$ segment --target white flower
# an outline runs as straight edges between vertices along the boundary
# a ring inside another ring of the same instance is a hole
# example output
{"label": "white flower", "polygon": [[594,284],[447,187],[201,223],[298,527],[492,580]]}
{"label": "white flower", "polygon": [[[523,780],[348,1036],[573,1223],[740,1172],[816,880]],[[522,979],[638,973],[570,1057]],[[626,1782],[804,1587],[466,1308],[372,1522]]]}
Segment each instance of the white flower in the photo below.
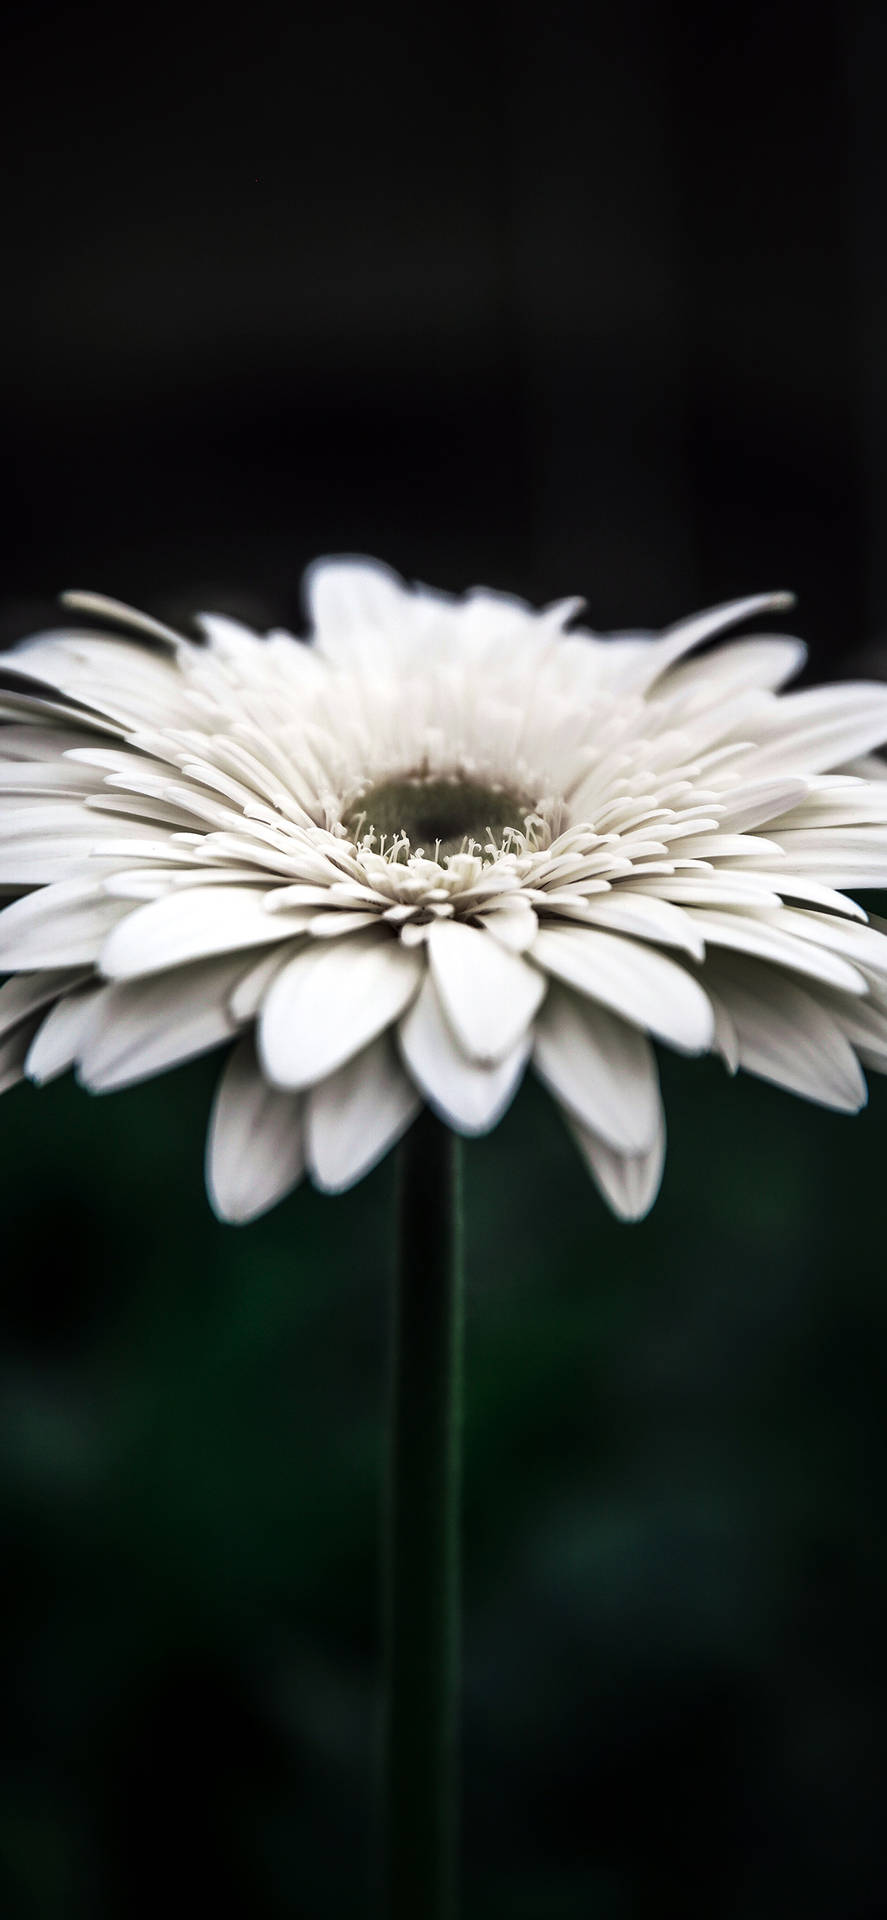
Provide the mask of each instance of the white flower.
{"label": "white flower", "polygon": [[839,1111],[858,1111],[867,1095],[860,1064],[887,1067],[887,938],[841,890],[887,885],[887,782],[871,751],[887,739],[887,688],[857,683],[779,694],[804,657],[800,642],[782,637],[739,639],[689,661],[693,648],[746,617],[792,604],[784,594],[743,600],[682,622],[659,637],[567,631],[582,603],[567,601],[540,613],[512,598],[477,590],[459,600],[405,584],[371,562],[318,562],[309,574],[310,643],[206,614],[197,642],[90,594],[67,602],[125,630],[38,633],[4,660],[0,720],[0,886],[15,896],[0,918],[0,1090],[24,1076],[41,1083],[73,1065],[89,1090],[120,1088],[233,1039],[208,1130],[207,1183],[218,1215],[244,1221],[276,1203],[307,1171],[327,1191],[349,1187],[398,1139],[424,1099],[461,1134],[492,1128],[531,1063],[561,1104],[598,1185],[617,1214],[634,1219],[649,1210],[660,1182],[666,1137],[651,1037],[690,1055],[707,1052]]}

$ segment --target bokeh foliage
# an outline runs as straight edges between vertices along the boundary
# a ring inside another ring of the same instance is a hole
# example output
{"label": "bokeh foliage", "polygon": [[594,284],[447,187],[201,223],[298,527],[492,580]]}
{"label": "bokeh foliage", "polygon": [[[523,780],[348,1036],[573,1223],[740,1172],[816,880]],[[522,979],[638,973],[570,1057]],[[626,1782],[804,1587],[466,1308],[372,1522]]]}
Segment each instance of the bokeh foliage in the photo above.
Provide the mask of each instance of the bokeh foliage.
{"label": "bokeh foliage", "polygon": [[[705,1063],[663,1060],[671,1147],[662,1199],[646,1224],[622,1228],[596,1198],[553,1105],[530,1083],[493,1137],[467,1146],[468,1328],[465,1699],[467,1914],[546,1920],[655,1915],[673,1898],[686,1911],[775,1917],[793,1889],[813,1915],[873,1913],[880,1839],[873,1705],[884,1682],[878,1628],[887,1589],[883,1525],[887,1300],[879,1258],[887,1089],[875,1083],[869,1114],[849,1122]],[[201,1907],[227,1896],[254,1916],[356,1917],[366,1912],[377,1704],[377,1533],[382,1475],[392,1162],[340,1200],[304,1190],[245,1231],[217,1226],[201,1192],[202,1131],[214,1067],[203,1061],[130,1093],[94,1100],[68,1082],[4,1101],[4,1240],[0,1380],[5,1734],[0,1836],[11,1916],[73,1920],[154,1912],[171,1884]]]}

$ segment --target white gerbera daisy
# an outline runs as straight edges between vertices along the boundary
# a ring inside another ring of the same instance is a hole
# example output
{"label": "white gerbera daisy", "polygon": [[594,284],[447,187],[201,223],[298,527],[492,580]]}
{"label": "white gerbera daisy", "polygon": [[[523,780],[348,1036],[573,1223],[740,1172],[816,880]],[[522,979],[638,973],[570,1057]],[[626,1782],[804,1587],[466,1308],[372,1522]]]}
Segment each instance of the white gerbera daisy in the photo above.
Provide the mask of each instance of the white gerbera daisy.
{"label": "white gerbera daisy", "polygon": [[463,1135],[491,1129],[531,1063],[560,1103],[604,1197],[626,1219],[646,1213],[661,1182],[665,1134],[652,1038],[691,1055],[715,1050],[727,1061],[837,1110],[858,1111],[867,1096],[861,1065],[887,1066],[887,938],[841,890],[887,885],[887,789],[879,763],[862,759],[887,739],[887,689],[854,683],[780,695],[805,653],[794,638],[733,640],[690,662],[692,649],[745,618],[792,604],[782,593],[737,601],[653,635],[596,636],[570,627],[580,601],[542,610],[484,590],[459,599],[407,586],[378,564],[330,560],[309,572],[309,643],[204,614],[198,642],[91,594],[67,595],[67,605],[125,630],[40,632],[4,660],[0,715],[0,886],[17,896],[0,914],[0,967],[13,975],[0,990],[0,1089],[25,1076],[42,1083],[72,1065],[89,1090],[120,1088],[233,1039],[210,1122],[207,1164],[210,1199],[220,1217],[245,1221],[276,1203],[307,1171],[321,1188],[341,1191],[363,1175],[405,1130],[423,1101]]}

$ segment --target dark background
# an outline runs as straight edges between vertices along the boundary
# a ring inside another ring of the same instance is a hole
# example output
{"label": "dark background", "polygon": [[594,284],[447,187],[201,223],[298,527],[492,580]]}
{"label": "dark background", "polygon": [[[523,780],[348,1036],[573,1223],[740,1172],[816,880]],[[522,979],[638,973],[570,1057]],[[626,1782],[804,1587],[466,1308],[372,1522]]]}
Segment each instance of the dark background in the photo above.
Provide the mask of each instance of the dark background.
{"label": "dark background", "polygon": [[[46,619],[60,588],[89,585],[179,619],[202,604],[273,624],[298,621],[301,568],[318,551],[369,551],[432,583],[587,596],[593,625],[657,625],[730,594],[791,585],[816,676],[874,669],[887,622],[887,17],[877,6],[619,7],[309,10],[281,17],[51,7],[8,7],[3,64],[3,622],[7,643]],[[699,1063],[663,1061],[671,1143],[663,1196],[649,1223],[627,1230],[604,1213],[545,1097],[528,1087],[497,1133],[467,1150],[468,1258],[465,1920],[774,1920],[795,1906],[814,1920],[865,1920],[884,1911],[887,1296],[882,1267],[887,1088],[854,1123]],[[0,1844],[6,1920],[138,1920],[172,1904],[211,1913],[226,1896],[254,1920],[355,1920],[367,1913],[378,1644],[376,1534],[381,1481],[391,1164],[342,1201],[303,1192],[246,1232],[217,1227],[201,1192],[202,1137],[215,1062],[203,1062],[139,1090],[93,1102],[69,1083],[11,1094],[1,1113],[0,1462],[2,1681]]]}

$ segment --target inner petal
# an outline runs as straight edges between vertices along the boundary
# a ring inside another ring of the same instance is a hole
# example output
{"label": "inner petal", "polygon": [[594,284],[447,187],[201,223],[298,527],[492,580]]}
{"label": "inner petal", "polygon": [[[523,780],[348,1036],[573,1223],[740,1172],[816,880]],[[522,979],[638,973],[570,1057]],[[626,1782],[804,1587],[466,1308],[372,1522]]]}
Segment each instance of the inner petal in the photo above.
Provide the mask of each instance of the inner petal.
{"label": "inner petal", "polygon": [[535,805],[531,800],[502,788],[483,785],[461,776],[446,778],[416,775],[380,783],[367,790],[342,822],[351,837],[357,839],[372,831],[377,845],[384,839],[387,846],[405,836],[412,854],[422,850],[429,857],[457,854],[469,841],[484,845],[491,839],[501,845],[510,831],[523,832]]}

